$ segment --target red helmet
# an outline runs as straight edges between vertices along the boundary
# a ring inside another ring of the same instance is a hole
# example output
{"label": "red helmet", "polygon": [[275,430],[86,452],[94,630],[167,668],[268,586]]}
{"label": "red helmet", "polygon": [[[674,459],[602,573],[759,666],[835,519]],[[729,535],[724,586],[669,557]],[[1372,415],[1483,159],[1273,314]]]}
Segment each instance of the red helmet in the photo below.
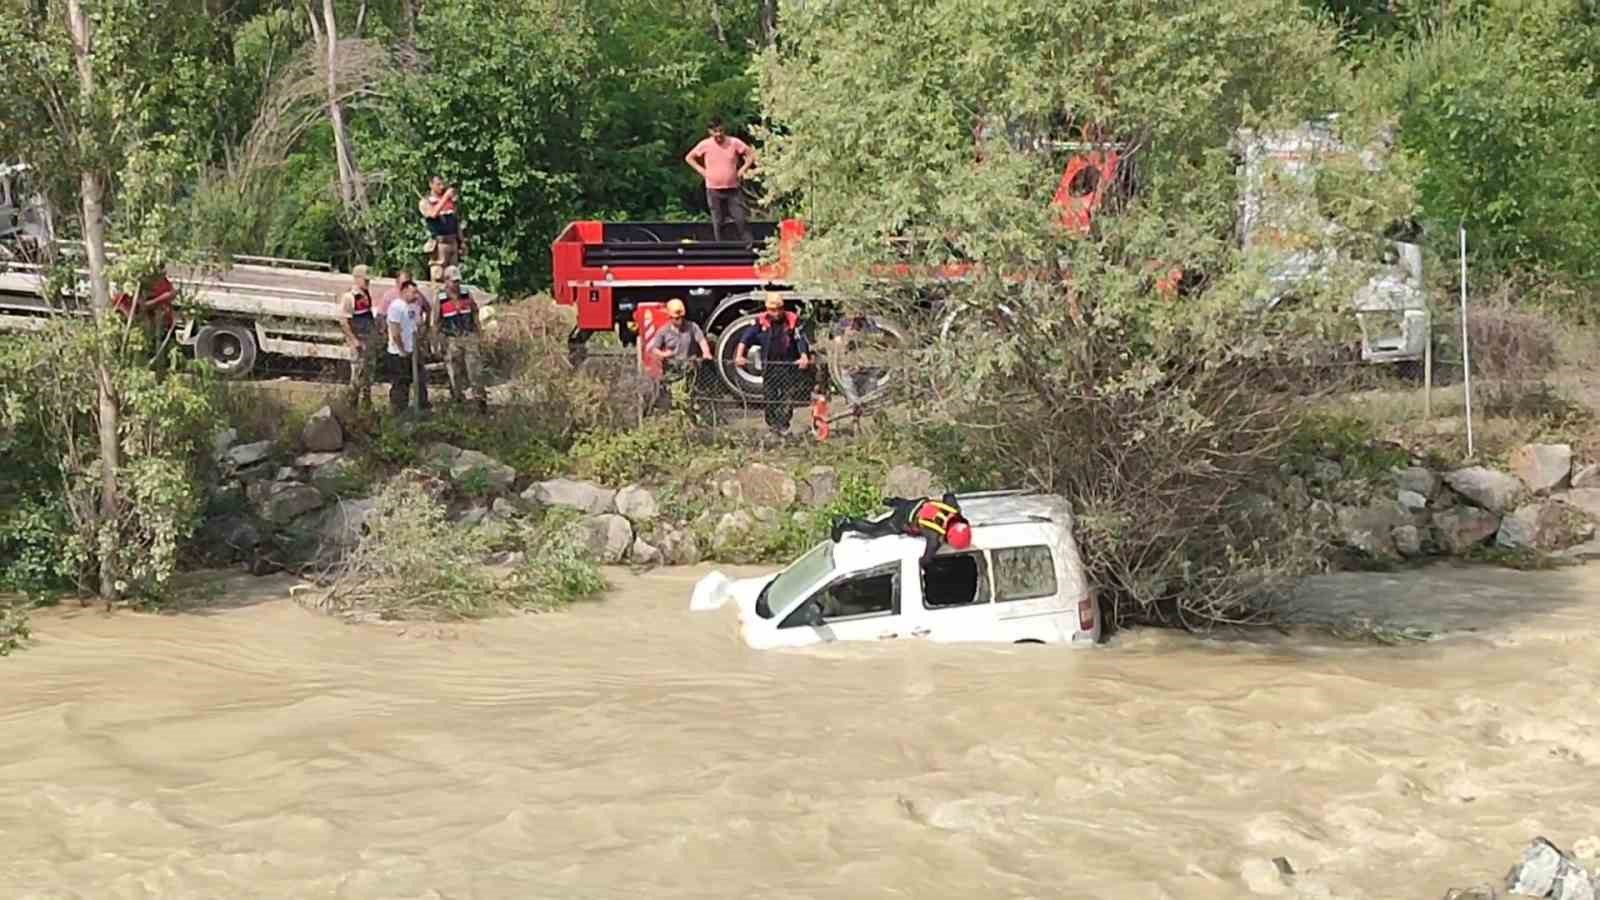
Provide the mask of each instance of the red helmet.
{"label": "red helmet", "polygon": [[946,531],[946,541],[953,549],[960,550],[966,549],[971,546],[972,534],[970,526],[964,519],[957,519],[951,522]]}

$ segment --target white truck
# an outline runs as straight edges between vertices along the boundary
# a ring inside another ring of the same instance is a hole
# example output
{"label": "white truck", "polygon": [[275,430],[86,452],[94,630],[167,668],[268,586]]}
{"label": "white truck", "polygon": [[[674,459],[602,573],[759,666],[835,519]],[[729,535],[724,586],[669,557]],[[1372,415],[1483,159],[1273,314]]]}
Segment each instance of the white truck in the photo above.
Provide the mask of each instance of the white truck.
{"label": "white truck", "polygon": [[[1243,249],[1264,248],[1273,260],[1268,272],[1269,290],[1262,303],[1268,310],[1293,297],[1297,289],[1323,281],[1339,258],[1335,249],[1338,227],[1314,208],[1313,185],[1318,171],[1335,157],[1356,160],[1364,170],[1375,172],[1382,168],[1384,147],[1370,147],[1359,151],[1342,142],[1333,132],[1338,119],[1332,116],[1281,132],[1259,133],[1243,128],[1235,136],[1241,192],[1236,237]],[[1349,301],[1361,328],[1361,360],[1374,363],[1414,363],[1424,361],[1430,334],[1420,245],[1411,239],[1384,239],[1382,259],[1367,260],[1373,273]],[[1323,231],[1309,242],[1318,249],[1298,249],[1292,235],[1310,228]]]}
{"label": "white truck", "polygon": [[[336,298],[351,286],[351,277],[322,262],[237,255],[229,266],[216,271],[174,267],[167,272],[178,291],[176,340],[224,377],[242,378],[258,370],[268,357],[349,361],[351,354],[340,327]],[[0,331],[28,331],[57,315],[84,315],[87,310],[87,271],[79,267],[79,286],[62,309],[50,304],[44,288],[44,269],[35,261],[44,249],[81,255],[81,246],[54,240],[46,205],[28,189],[27,166],[0,166],[0,327]],[[376,300],[393,288],[392,279],[373,279],[369,289]],[[485,303],[494,299],[472,285],[464,285]]]}

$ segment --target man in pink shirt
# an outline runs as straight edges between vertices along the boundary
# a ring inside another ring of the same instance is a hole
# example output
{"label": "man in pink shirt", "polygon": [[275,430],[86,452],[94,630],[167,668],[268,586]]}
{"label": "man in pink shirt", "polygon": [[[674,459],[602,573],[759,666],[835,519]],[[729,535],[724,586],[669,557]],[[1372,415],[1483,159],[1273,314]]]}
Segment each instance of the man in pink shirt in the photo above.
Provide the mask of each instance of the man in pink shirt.
{"label": "man in pink shirt", "polygon": [[709,135],[686,154],[685,160],[705,181],[715,241],[723,240],[724,227],[730,224],[740,239],[748,243],[751,239],[747,226],[741,183],[755,162],[754,150],[737,138],[727,136],[720,117],[713,117],[708,124]]}

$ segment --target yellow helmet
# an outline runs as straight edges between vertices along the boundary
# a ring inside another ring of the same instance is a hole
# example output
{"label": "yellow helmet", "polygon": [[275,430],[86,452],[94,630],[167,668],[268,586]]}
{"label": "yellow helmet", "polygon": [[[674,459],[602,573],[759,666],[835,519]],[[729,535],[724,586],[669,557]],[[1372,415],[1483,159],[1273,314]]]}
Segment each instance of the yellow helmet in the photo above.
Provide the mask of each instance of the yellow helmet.
{"label": "yellow helmet", "polygon": [[764,298],[764,305],[766,309],[775,311],[783,308],[784,304],[784,299],[781,293],[773,292],[766,292]]}
{"label": "yellow helmet", "polygon": [[669,300],[665,306],[670,317],[676,318],[681,317],[686,315],[686,307],[682,300],[674,298]]}

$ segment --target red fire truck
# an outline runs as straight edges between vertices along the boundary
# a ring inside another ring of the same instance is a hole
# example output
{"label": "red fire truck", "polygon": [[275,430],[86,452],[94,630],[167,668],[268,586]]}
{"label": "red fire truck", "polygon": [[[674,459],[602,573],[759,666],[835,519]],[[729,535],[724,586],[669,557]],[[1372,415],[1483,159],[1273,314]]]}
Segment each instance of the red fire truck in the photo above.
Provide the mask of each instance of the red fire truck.
{"label": "red fire truck", "polygon": [[[673,297],[685,301],[690,319],[703,327],[713,345],[720,379],[731,391],[755,398],[762,394],[759,359],[742,370],[732,364],[737,343],[752,324],[766,292],[781,292],[791,309],[825,318],[833,305],[798,294],[787,277],[794,245],[804,237],[804,224],[790,218],[779,222],[751,222],[752,243],[714,240],[708,222],[616,222],[580,221],[569,224],[552,244],[553,291],[556,302],[576,308],[577,322],[569,341],[577,358],[592,335],[613,330],[626,347],[648,339],[662,319],[664,304]],[[1052,203],[1060,209],[1062,225],[1072,231],[1087,231],[1093,214],[1116,192],[1127,190],[1127,167],[1113,144],[1057,144],[1070,152]],[[761,247],[776,239],[776,261],[770,265],[760,264]],[[944,278],[960,278],[966,269],[958,264],[939,273]],[[876,323],[893,336],[899,336],[893,322]]]}

